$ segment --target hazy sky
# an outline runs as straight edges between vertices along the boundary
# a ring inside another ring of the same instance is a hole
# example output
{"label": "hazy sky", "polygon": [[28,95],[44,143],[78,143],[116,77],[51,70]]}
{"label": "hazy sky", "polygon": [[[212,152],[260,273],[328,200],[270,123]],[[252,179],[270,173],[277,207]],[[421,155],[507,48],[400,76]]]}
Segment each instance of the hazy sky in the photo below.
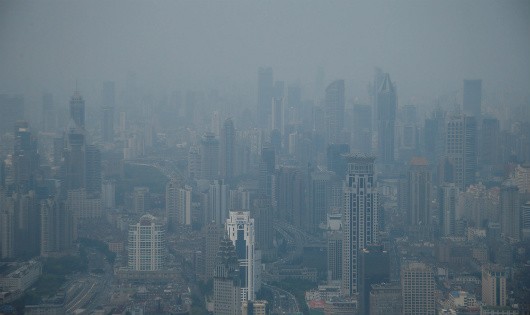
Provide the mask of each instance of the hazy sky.
{"label": "hazy sky", "polygon": [[257,68],[261,66],[273,66],[275,79],[302,83],[305,95],[311,95],[318,67],[324,67],[327,84],[338,77],[346,79],[348,97],[366,98],[366,86],[373,76],[375,66],[379,66],[397,82],[400,102],[427,102],[442,94],[453,93],[461,89],[464,78],[482,78],[485,93],[511,93],[521,99],[528,96],[530,88],[530,1],[248,1],[0,1],[0,93],[22,93],[39,96],[45,90],[57,93],[71,93],[78,79],[80,90],[86,94],[97,93],[103,80],[116,80],[118,89],[130,72],[136,73],[138,83],[155,92],[170,91],[176,88],[217,88],[254,97],[256,92]]}

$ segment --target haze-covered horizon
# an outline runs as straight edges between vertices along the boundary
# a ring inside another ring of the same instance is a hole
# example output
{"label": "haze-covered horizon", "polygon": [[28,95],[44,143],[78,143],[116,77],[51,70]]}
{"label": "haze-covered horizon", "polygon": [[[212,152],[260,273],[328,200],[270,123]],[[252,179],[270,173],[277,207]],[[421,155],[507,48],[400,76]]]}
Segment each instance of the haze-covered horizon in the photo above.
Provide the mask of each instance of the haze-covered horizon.
{"label": "haze-covered horizon", "polygon": [[133,1],[3,1],[0,5],[0,93],[24,94],[27,103],[38,102],[43,91],[55,93],[56,104],[65,104],[77,84],[89,105],[98,101],[102,81],[115,80],[119,90],[133,73],[141,90],[157,94],[168,94],[175,90],[214,90],[242,97],[251,109],[255,109],[258,67],[273,67],[274,79],[301,84],[304,98],[313,97],[317,72],[320,67],[325,71],[325,85],[336,79],[346,79],[346,96],[366,103],[368,99],[367,86],[373,79],[374,67],[381,67],[397,84],[400,104],[430,105],[440,96],[451,96],[458,102],[464,79],[483,79],[485,102],[513,103],[528,102],[530,75],[530,1],[389,1],[361,2],[333,1],[329,2],[275,1],[252,2],[168,1],[147,2]]}

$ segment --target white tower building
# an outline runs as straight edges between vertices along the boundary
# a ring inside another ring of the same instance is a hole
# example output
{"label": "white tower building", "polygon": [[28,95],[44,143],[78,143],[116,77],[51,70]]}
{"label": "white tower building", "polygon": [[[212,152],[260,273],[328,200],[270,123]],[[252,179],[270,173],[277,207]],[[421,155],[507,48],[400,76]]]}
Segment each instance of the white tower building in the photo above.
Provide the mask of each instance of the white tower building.
{"label": "white tower building", "polygon": [[142,216],[137,224],[132,224],[129,226],[128,245],[128,265],[130,270],[141,271],[153,271],[160,270],[164,264],[165,252],[165,230],[163,225],[153,216],[148,214]]}
{"label": "white tower building", "polygon": [[239,268],[241,277],[241,298],[242,302],[255,300],[255,293],[261,288],[261,275],[260,271],[261,259],[260,251],[255,250],[255,232],[254,219],[250,217],[250,212],[246,211],[231,211],[229,217],[226,221],[226,228],[229,238],[234,244],[239,264]]}

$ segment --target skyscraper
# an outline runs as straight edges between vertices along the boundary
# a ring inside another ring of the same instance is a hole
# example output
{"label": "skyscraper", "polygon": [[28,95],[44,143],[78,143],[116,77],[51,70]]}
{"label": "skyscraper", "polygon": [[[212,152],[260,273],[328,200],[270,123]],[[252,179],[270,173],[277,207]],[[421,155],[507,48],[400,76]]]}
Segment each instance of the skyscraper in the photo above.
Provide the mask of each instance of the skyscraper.
{"label": "skyscraper", "polygon": [[498,265],[484,265],[482,268],[482,301],[484,305],[491,306],[506,306],[507,301],[506,282],[506,274],[502,266]]}
{"label": "skyscraper", "polygon": [[15,124],[15,137],[13,155],[13,163],[16,191],[22,192],[26,192],[34,187],[35,176],[39,161],[39,158],[37,150],[37,140],[30,134],[29,125],[26,121],[17,121]]}
{"label": "skyscraper", "polygon": [[128,246],[128,266],[130,270],[139,271],[154,271],[159,270],[164,266],[165,250],[165,230],[163,225],[158,222],[157,218],[149,214],[145,214],[140,219],[138,223],[129,225]]}
{"label": "skyscraper", "polygon": [[341,290],[344,295],[351,296],[359,293],[359,268],[360,252],[369,245],[377,243],[378,237],[378,194],[374,174],[374,157],[353,154],[346,157],[347,167],[347,172],[343,186],[344,197],[343,214],[343,243],[342,286]]}
{"label": "skyscraper", "polygon": [[175,179],[171,179],[166,185],[165,195],[166,213],[167,222],[169,231],[174,231],[178,223],[178,195],[180,187],[180,183]]}
{"label": "skyscraper", "polygon": [[78,128],[85,129],[85,102],[84,100],[78,91],[75,91],[73,95],[70,100],[70,117]]}
{"label": "skyscraper", "polygon": [[98,147],[94,145],[87,145],[85,149],[85,183],[86,191],[88,196],[100,196],[101,192],[102,182],[101,174],[102,170],[101,163],[101,153]]}
{"label": "skyscraper", "polygon": [[232,211],[226,222],[226,228],[229,238],[234,245],[239,265],[241,284],[241,301],[255,300],[255,294],[260,290],[261,282],[260,266],[261,262],[260,254],[256,251],[255,244],[255,232],[254,219],[250,217],[250,212],[246,211]]}
{"label": "skyscraper", "polygon": [[451,117],[447,123],[446,138],[446,156],[448,160],[454,167],[454,182],[460,190],[464,190],[471,184],[475,183],[475,174],[477,170],[477,126],[475,118],[467,115],[456,115]]}
{"label": "skyscraper", "polygon": [[402,295],[403,299],[403,315],[435,315],[435,283],[432,268],[421,262],[409,262],[402,267],[401,272]]}
{"label": "skyscraper", "polygon": [[214,277],[214,273],[216,265],[216,255],[219,250],[221,241],[223,237],[226,233],[224,229],[223,225],[213,222],[209,222],[204,226],[205,244],[205,274],[207,279],[211,279]]}
{"label": "skyscraper", "polygon": [[209,185],[208,198],[208,210],[206,220],[206,222],[214,222],[218,224],[223,224],[228,217],[228,193],[227,186],[223,180],[212,180]]}
{"label": "skyscraper", "polygon": [[67,134],[67,145],[63,152],[64,162],[64,193],[68,190],[75,189],[84,188],[86,183],[85,172],[86,168],[85,159],[85,137],[83,129],[71,124]]}
{"label": "skyscraper", "polygon": [[238,259],[234,246],[231,240],[223,236],[216,257],[213,284],[214,306],[214,314],[233,315],[241,315],[241,283]]}
{"label": "skyscraper", "polygon": [[391,164],[394,162],[395,132],[395,125],[397,105],[397,96],[395,88],[391,81],[388,73],[387,73],[377,90],[376,105],[377,115],[378,151],[377,149],[378,159],[378,163],[385,164]]}
{"label": "skyscraper", "polygon": [[273,81],[273,73],[272,68],[269,67],[265,68],[259,68],[258,73],[258,93],[257,108],[256,115],[257,113],[257,118],[256,122],[258,127],[264,129],[268,126],[271,114],[271,104],[274,92]]}
{"label": "skyscraper", "polygon": [[221,178],[230,181],[234,177],[235,173],[235,168],[236,138],[234,124],[231,118],[225,120],[223,125],[221,137],[221,166],[220,164]]}
{"label": "skyscraper", "polygon": [[217,179],[219,175],[218,173],[219,169],[219,142],[213,133],[208,132],[203,135],[201,142],[201,148],[200,152],[201,156],[201,171],[202,175],[201,179]]}
{"label": "skyscraper", "polygon": [[501,230],[504,237],[517,241],[519,241],[521,237],[521,210],[519,189],[514,182],[509,180],[502,184],[500,194],[500,202]]}
{"label": "skyscraper", "polygon": [[451,184],[444,184],[438,188],[439,217],[441,235],[446,236],[454,236],[456,231],[456,211],[458,200],[458,188],[454,184],[450,183]]}
{"label": "skyscraper", "polygon": [[463,111],[465,115],[473,116],[477,119],[479,119],[481,112],[482,88],[482,80],[464,80],[463,95]]}
{"label": "skyscraper", "polygon": [[325,93],[325,104],[326,126],[327,138],[328,144],[335,143],[341,143],[341,136],[343,131],[344,125],[345,96],[345,84],[344,80],[336,80],[327,86]]}
{"label": "skyscraper", "polygon": [[408,225],[415,226],[430,226],[432,222],[431,205],[432,176],[426,159],[421,157],[411,159],[408,173],[407,198],[408,220]]}

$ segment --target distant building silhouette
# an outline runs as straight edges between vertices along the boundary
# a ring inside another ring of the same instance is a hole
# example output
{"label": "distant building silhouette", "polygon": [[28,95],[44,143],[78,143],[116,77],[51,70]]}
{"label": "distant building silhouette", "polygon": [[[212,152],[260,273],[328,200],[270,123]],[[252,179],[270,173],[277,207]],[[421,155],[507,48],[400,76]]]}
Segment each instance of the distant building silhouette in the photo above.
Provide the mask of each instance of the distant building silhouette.
{"label": "distant building silhouette", "polygon": [[463,112],[467,115],[475,117],[477,119],[479,119],[481,114],[482,89],[482,80],[464,80],[463,91]]}
{"label": "distant building silhouette", "polygon": [[383,164],[392,164],[395,159],[394,155],[395,147],[395,125],[397,106],[397,94],[394,86],[390,79],[389,75],[385,74],[383,80],[379,86],[377,91],[376,104],[377,116],[378,148],[377,153],[378,159],[378,163]]}
{"label": "distant building silhouette", "polygon": [[271,114],[271,105],[274,92],[273,85],[273,73],[272,68],[268,67],[269,68],[259,68],[258,73],[258,93],[257,108],[256,112],[257,116],[256,121],[258,127],[262,129],[266,129],[269,123],[270,118]]}

